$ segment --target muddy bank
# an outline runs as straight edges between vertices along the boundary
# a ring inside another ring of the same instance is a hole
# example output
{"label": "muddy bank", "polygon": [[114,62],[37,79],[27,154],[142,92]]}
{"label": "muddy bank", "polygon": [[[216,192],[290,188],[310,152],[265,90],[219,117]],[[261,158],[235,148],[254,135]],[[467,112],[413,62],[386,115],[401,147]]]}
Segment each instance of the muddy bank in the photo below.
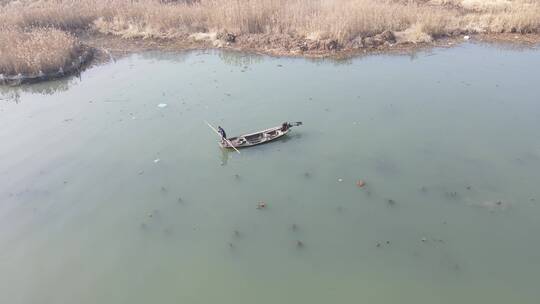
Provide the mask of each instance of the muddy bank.
{"label": "muddy bank", "polygon": [[294,38],[287,35],[263,34],[235,35],[231,33],[203,33],[188,35],[175,39],[123,39],[116,36],[99,34],[91,35],[80,35],[80,39],[84,44],[99,50],[103,50],[115,56],[141,51],[152,50],[183,50],[206,49],[220,49],[233,50],[275,56],[286,56],[316,58],[340,58],[356,56],[366,54],[391,53],[405,53],[435,47],[452,46],[463,41],[463,37],[446,37],[427,43],[400,43],[391,31],[386,32],[370,37],[360,38],[343,44],[333,39],[322,39],[318,40],[302,38]]}
{"label": "muddy bank", "polygon": [[221,49],[241,51],[274,56],[286,56],[316,58],[344,58],[363,55],[378,54],[405,54],[436,47],[451,47],[464,42],[480,42],[519,47],[534,47],[540,44],[540,34],[479,34],[471,35],[461,34],[454,36],[441,37],[433,41],[420,43],[400,42],[398,37],[390,30],[374,36],[359,38],[344,44],[332,39],[322,39],[318,40],[302,38],[293,38],[287,35],[263,34],[237,35],[230,33],[202,33],[189,35],[176,39],[124,39],[111,35],[96,34],[92,35],[87,34],[79,36],[82,42],[91,47],[97,49],[96,56],[100,59],[107,59],[109,55],[120,56],[134,52],[154,50],[168,50],[172,51],[202,49]]}

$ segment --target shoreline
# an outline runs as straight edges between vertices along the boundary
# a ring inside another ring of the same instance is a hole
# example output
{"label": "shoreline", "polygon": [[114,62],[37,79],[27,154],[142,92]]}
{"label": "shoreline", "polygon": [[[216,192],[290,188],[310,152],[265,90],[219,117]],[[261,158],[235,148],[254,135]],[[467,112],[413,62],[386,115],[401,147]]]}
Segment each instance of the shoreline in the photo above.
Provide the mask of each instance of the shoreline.
{"label": "shoreline", "polygon": [[[270,35],[250,35],[234,37],[232,41],[224,39],[209,39],[197,40],[188,36],[181,39],[127,39],[109,34],[80,32],[75,34],[83,46],[83,50],[77,61],[53,74],[29,75],[3,75],[0,79],[0,85],[11,86],[48,81],[65,77],[80,73],[89,67],[106,62],[112,59],[143,51],[181,51],[204,50],[221,50],[242,52],[276,57],[325,58],[338,60],[371,55],[402,55],[437,48],[449,48],[457,46],[465,42],[477,42],[505,47],[533,49],[540,45],[540,34],[515,34],[511,33],[493,34],[475,34],[444,37],[425,43],[397,43],[391,34],[388,38],[374,38],[379,40],[369,45],[363,44],[357,47],[339,45],[333,40],[310,41],[306,39],[298,39],[283,37],[275,38],[278,42],[268,43],[255,43],[272,39]],[[376,36],[382,36],[384,32]],[[224,33],[225,37],[230,34]]]}
{"label": "shoreline", "polygon": [[221,50],[227,50],[278,57],[328,58],[333,59],[345,59],[367,55],[406,54],[418,51],[436,48],[450,48],[465,42],[477,42],[513,48],[534,48],[540,45],[540,34],[522,34],[503,33],[499,34],[465,34],[457,36],[440,38],[428,43],[382,43],[376,46],[355,48],[339,46],[333,50],[322,47],[302,51],[298,46],[290,47],[294,42],[304,42],[308,39],[298,39],[290,38],[288,45],[243,43],[241,36],[237,42],[215,46],[209,41],[195,41],[191,39],[125,39],[117,36],[104,34],[86,34],[77,36],[83,44],[96,50],[100,53],[108,53],[118,56],[144,51],[160,51]]}
{"label": "shoreline", "polygon": [[468,40],[526,47],[540,44],[540,2],[533,0],[494,1],[490,0],[336,0],[329,1],[292,0],[258,0],[242,1],[220,0],[80,0],[46,0],[0,1],[0,42],[0,74],[21,83],[26,79],[38,81],[43,78],[54,78],[62,76],[81,54],[81,47],[92,49],[105,58],[110,54],[119,55],[147,50],[181,51],[199,49],[219,49],[277,56],[316,58],[346,58],[376,54],[405,54],[436,47],[450,47]]}

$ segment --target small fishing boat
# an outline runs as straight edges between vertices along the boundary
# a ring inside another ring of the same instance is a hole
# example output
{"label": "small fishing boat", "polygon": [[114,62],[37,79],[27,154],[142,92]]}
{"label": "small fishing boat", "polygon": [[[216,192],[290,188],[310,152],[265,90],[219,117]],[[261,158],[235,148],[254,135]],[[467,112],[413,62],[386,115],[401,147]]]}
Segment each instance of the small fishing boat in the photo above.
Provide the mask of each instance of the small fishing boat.
{"label": "small fishing boat", "polygon": [[290,123],[286,122],[282,124],[282,125],[257,132],[229,138],[225,141],[220,141],[220,146],[223,148],[241,148],[253,146],[269,142],[279,138],[287,134],[293,126],[298,126],[302,125],[302,122],[298,122]]}

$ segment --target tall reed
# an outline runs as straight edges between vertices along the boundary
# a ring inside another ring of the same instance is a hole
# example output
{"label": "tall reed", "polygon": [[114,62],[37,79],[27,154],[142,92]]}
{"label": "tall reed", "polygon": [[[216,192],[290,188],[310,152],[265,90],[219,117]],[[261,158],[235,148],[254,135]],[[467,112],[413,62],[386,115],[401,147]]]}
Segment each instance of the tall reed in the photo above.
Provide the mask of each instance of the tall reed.
{"label": "tall reed", "polygon": [[20,0],[16,1],[0,0],[0,73],[27,73],[47,70],[70,61],[76,52],[80,50],[75,37],[80,32],[109,34],[128,39],[160,38],[165,39],[185,39],[195,33],[233,32],[238,35],[273,35],[294,39],[333,39],[344,44],[356,38],[370,36],[389,30],[399,33],[401,42],[422,42],[457,33],[499,33],[503,32],[540,33],[540,1],[536,0]]}

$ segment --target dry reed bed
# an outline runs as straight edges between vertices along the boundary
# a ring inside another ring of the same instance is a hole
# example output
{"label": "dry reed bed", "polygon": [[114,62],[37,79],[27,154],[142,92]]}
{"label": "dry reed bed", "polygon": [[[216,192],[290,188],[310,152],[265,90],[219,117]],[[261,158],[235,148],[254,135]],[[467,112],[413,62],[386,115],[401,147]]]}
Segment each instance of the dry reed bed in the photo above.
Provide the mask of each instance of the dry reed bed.
{"label": "dry reed bed", "polygon": [[73,64],[74,59],[80,56],[82,49],[81,45],[73,35],[57,29],[45,28],[36,28],[26,32],[17,28],[6,29],[0,31],[0,65],[0,73],[8,75],[16,75],[20,74],[36,76],[49,74],[58,72],[60,68],[66,68]]}
{"label": "dry reed bed", "polygon": [[[540,2],[535,0],[213,0],[168,1],[146,0],[20,0],[8,1],[0,9],[0,73],[33,73],[54,69],[69,63],[81,51],[75,36],[82,31],[108,34],[128,39],[160,39],[183,40],[196,39],[216,42],[220,36],[208,33],[233,33],[239,37],[267,37],[260,40],[248,40],[261,50],[281,46],[268,44],[286,44],[285,49],[290,49],[292,45],[285,40],[334,41],[343,48],[355,46],[365,47],[364,39],[390,30],[395,34],[396,40],[391,43],[415,43],[428,42],[439,37],[470,33],[499,33],[503,32],[540,33]],[[245,40],[237,39],[237,45]],[[322,48],[328,44],[316,44]],[[267,39],[274,36],[280,39]],[[362,43],[352,44],[355,40]]]}

